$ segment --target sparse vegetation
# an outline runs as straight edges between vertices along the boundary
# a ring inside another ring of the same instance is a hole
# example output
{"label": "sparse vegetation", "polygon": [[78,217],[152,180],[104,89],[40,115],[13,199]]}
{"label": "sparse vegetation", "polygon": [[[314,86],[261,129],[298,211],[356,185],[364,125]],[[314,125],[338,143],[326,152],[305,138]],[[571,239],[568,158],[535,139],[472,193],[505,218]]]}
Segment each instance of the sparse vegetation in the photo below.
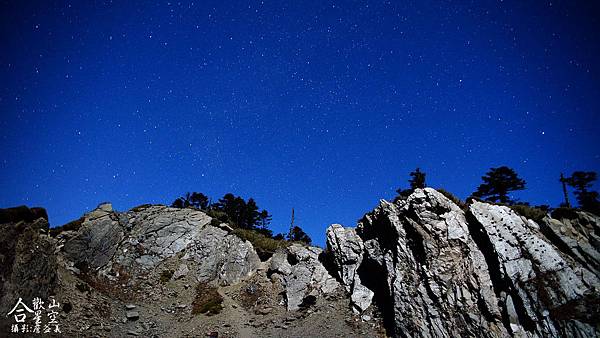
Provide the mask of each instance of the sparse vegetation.
{"label": "sparse vegetation", "polygon": [[59,234],[64,231],[76,231],[80,228],[82,224],[85,219],[86,218],[82,217],[78,219],[58,227],[50,228],[49,231],[50,236],[55,237]]}
{"label": "sparse vegetation", "polygon": [[310,237],[298,226],[294,226],[290,231],[288,235],[288,241],[295,242],[301,242],[310,245],[312,241]]}
{"label": "sparse vegetation", "polygon": [[519,204],[515,205],[508,206],[518,214],[526,218],[533,220],[538,223],[541,223],[544,218],[548,215],[549,209],[547,206],[542,206],[534,207],[524,204]]}
{"label": "sparse vegetation", "polygon": [[465,203],[456,196],[450,192],[442,188],[438,188],[437,191],[453,202],[458,206],[461,208],[463,208],[465,207]]}
{"label": "sparse vegetation", "polygon": [[551,214],[552,218],[557,219],[577,219],[578,217],[576,210],[576,209],[564,207],[560,207],[553,210]]}
{"label": "sparse vegetation", "polygon": [[245,229],[237,228],[232,233],[240,238],[244,240],[248,240],[253,246],[257,252],[259,256],[263,261],[271,257],[277,249],[285,247],[289,245],[289,243],[282,239],[276,239],[268,237],[254,230]]}
{"label": "sparse vegetation", "polygon": [[192,314],[200,314],[213,315],[217,314],[221,312],[223,308],[222,304],[223,302],[223,298],[218,292],[217,288],[213,287],[206,283],[199,283],[196,287],[196,293],[195,298],[192,303]]}
{"label": "sparse vegetation", "polygon": [[160,282],[163,284],[167,283],[172,277],[174,273],[174,271],[172,270],[163,270],[160,275]]}

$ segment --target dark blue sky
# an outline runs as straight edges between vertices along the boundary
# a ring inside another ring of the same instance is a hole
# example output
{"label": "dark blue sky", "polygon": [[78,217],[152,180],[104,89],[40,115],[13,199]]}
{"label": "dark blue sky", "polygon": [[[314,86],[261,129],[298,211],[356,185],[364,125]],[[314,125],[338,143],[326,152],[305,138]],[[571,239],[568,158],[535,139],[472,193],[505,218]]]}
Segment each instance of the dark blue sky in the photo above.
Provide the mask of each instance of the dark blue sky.
{"label": "dark blue sky", "polygon": [[596,1],[342,1],[275,1],[253,2],[221,1],[114,1],[1,1],[0,10],[0,208],[22,204],[47,207],[52,225],[64,224],[104,201],[110,201],[121,211],[142,203],[167,203],[187,191],[200,191],[217,198],[227,192],[255,198],[260,206],[272,212],[274,231],[285,231],[294,206],[298,223],[321,245],[325,227],[336,221],[351,226],[381,198],[393,198],[398,187],[406,187],[409,172],[419,165],[425,172],[430,186],[446,188],[463,198],[476,189],[482,175],[492,166],[509,165],[527,181],[527,190],[514,195],[535,204],[557,205],[561,199],[558,173],[600,169],[600,11]]}

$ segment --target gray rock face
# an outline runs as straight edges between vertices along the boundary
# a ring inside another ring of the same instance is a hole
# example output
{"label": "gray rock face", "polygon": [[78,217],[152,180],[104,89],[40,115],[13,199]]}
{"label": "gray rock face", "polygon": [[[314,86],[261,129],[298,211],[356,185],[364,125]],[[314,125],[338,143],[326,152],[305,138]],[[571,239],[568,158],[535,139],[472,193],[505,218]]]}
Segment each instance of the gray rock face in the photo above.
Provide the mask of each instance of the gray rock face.
{"label": "gray rock face", "polygon": [[367,309],[371,304],[374,293],[362,284],[358,270],[362,263],[364,247],[363,242],[354,229],[350,228],[344,228],[338,224],[334,224],[328,228],[326,233],[328,249],[331,253],[336,266],[340,267],[339,277],[342,281],[347,292],[351,293],[351,302],[357,312],[361,312]]}
{"label": "gray rock face", "polygon": [[309,303],[311,298],[315,300],[320,295],[333,293],[339,287],[339,283],[331,276],[319,260],[322,250],[317,247],[306,247],[298,244],[294,244],[284,250],[279,251],[274,254],[270,262],[269,272],[273,278],[278,278],[285,290],[287,310],[292,311],[297,310],[304,304]]}
{"label": "gray rock face", "polygon": [[125,234],[127,221],[123,219],[120,215],[112,211],[112,205],[103,204],[93,211],[87,214],[81,227],[75,236],[65,243],[64,247],[64,251],[69,258],[76,264],[84,264],[91,268],[99,268],[105,266],[114,256],[119,245],[123,239]]}
{"label": "gray rock face", "polygon": [[[153,268],[165,260],[181,253],[183,260],[192,262],[186,269],[182,266],[178,269],[176,278],[180,278],[190,273],[194,275],[198,281],[213,282],[224,285],[234,283],[254,272],[260,263],[258,256],[249,242],[244,241],[224,230],[210,225],[211,218],[201,211],[190,209],[180,209],[161,206],[148,206],[132,210],[126,213],[113,212],[111,206],[105,204],[85,216],[83,223],[76,235],[65,241],[64,250],[67,256],[73,263],[84,262],[91,268],[109,276],[116,267],[125,267],[129,269],[142,271]],[[189,266],[194,266],[192,271]]]}
{"label": "gray rock face", "polygon": [[255,272],[260,264],[260,260],[252,245],[248,242],[242,240],[236,236],[230,235],[224,230],[210,226],[206,226],[199,233],[192,246],[187,251],[183,259],[192,261],[196,263],[197,269],[195,273],[198,281],[204,282],[215,281],[222,285],[229,285],[234,283]]}
{"label": "gray rock face", "polygon": [[595,336],[594,314],[588,311],[592,310],[590,302],[599,300],[600,281],[596,275],[561,251],[543,235],[538,224],[518,215],[508,207],[492,205],[475,201],[470,206],[470,212],[481,226],[484,233],[482,237],[487,238],[492,245],[491,251],[487,254],[498,261],[498,265],[494,264],[496,278],[502,293],[500,300],[506,304],[504,309],[508,315],[511,331],[515,334],[534,333],[542,337],[567,335],[572,336],[579,334],[586,336]]}
{"label": "gray rock face", "polygon": [[584,212],[556,212],[554,216],[558,219],[546,218],[540,226],[541,231],[548,238],[552,240],[554,244],[564,252],[593,272],[596,276],[600,276],[600,217],[590,213]]}
{"label": "gray rock face", "polygon": [[[355,230],[333,225],[327,230],[327,244],[332,253],[336,272],[349,294],[356,310],[363,311],[371,302],[371,298],[376,299],[391,326],[390,333],[395,336],[426,337],[446,337],[469,336],[498,337],[512,336],[527,337],[557,337],[562,336],[593,337],[597,335],[598,309],[600,283],[594,269],[597,259],[594,237],[598,224],[591,215],[580,214],[586,221],[577,220],[567,224],[563,221],[547,219],[544,231],[533,221],[522,218],[508,208],[474,201],[466,212],[434,189],[418,189],[406,199],[391,203],[382,200],[378,207],[362,219]],[[555,239],[549,239],[543,233],[555,233]],[[573,253],[562,252],[557,246],[570,249]]]}

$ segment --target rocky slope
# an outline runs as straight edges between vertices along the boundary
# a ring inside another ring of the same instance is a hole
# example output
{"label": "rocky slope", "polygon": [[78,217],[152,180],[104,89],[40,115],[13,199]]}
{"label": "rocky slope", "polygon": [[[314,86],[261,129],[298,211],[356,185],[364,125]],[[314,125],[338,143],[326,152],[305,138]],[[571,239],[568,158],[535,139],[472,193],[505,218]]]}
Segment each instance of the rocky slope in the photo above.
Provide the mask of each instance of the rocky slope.
{"label": "rocky slope", "polygon": [[[596,337],[599,329],[599,235],[600,218],[587,213],[571,211],[537,223],[520,216],[509,208],[475,201],[462,208],[431,188],[417,190],[406,199],[391,203],[384,200],[352,229],[333,224],[327,231],[327,249],[292,244],[261,260],[250,242],[238,238],[227,224],[220,224],[201,211],[160,206],[142,206],[123,213],[114,211],[109,204],[103,204],[66,228],[56,237],[49,236],[45,214],[36,209],[1,211],[0,248],[0,312],[7,314],[20,296],[25,300],[53,297],[61,303],[59,322],[65,336],[96,336],[193,337],[209,335],[223,337],[351,337],[355,336],[442,337],[473,336],[498,337]],[[10,316],[0,318],[0,333],[9,332],[14,319]]]}

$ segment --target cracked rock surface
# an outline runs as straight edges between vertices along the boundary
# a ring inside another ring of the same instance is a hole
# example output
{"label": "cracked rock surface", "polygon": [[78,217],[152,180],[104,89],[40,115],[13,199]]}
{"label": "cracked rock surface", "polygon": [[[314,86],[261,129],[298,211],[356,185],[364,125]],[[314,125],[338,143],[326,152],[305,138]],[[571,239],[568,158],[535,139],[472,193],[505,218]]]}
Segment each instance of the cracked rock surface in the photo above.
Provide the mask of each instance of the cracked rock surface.
{"label": "cracked rock surface", "polygon": [[434,189],[415,189],[408,198],[392,203],[383,201],[360,221],[355,229],[332,225],[327,231],[327,245],[334,258],[334,273],[351,295],[351,302],[356,310],[363,311],[373,302],[383,311],[389,335],[405,337],[447,337],[470,336],[495,337],[596,337],[598,333],[599,312],[598,245],[598,217],[587,213],[573,211],[569,219],[553,219],[547,216],[541,225],[517,214],[508,207],[473,201],[465,211]]}
{"label": "cracked rock surface", "polygon": [[190,209],[180,209],[163,206],[147,206],[124,213],[115,212],[109,204],[103,204],[86,216],[77,234],[66,241],[63,247],[67,257],[76,267],[80,261],[89,264],[88,268],[96,270],[107,276],[113,276],[118,273],[117,269],[125,268],[130,273],[137,273],[150,270],[166,259],[181,254],[184,261],[192,261],[194,270],[185,272],[194,275],[199,282],[214,282],[224,285],[235,283],[252,274],[257,268],[260,261],[251,244],[226,231],[211,225],[211,218],[201,211]]}

